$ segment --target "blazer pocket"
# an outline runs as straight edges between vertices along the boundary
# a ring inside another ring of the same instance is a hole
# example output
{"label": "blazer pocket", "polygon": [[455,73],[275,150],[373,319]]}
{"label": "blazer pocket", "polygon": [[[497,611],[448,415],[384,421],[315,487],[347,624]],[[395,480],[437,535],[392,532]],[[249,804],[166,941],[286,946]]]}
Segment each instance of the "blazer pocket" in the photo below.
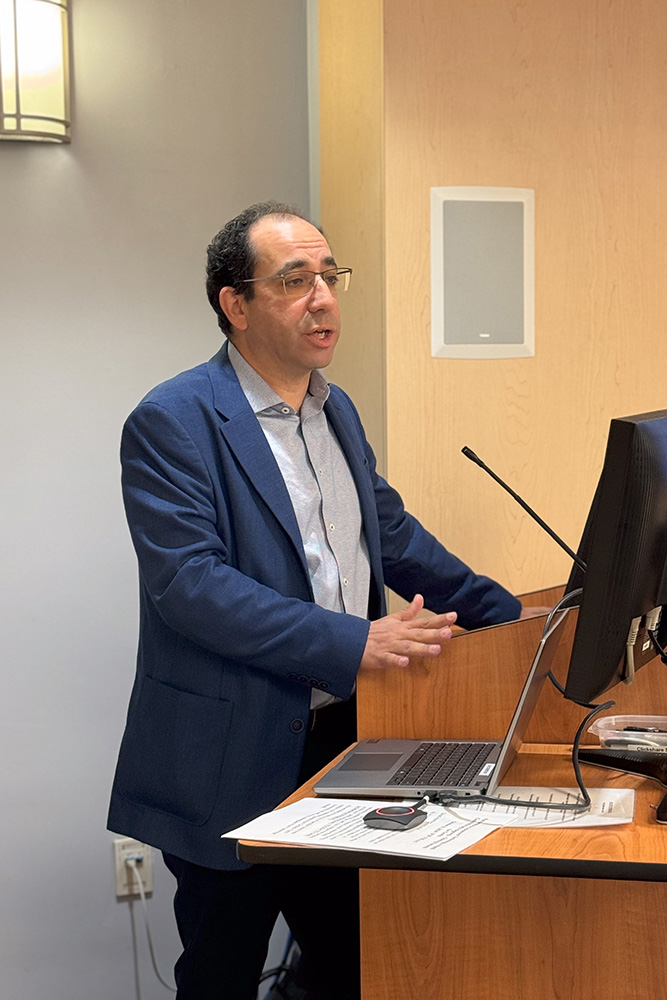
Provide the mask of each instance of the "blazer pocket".
{"label": "blazer pocket", "polygon": [[120,750],[118,770],[118,789],[123,797],[137,804],[177,816],[193,824],[202,825],[209,819],[215,806],[233,706],[231,702],[183,691],[144,676],[138,699],[130,714]]}

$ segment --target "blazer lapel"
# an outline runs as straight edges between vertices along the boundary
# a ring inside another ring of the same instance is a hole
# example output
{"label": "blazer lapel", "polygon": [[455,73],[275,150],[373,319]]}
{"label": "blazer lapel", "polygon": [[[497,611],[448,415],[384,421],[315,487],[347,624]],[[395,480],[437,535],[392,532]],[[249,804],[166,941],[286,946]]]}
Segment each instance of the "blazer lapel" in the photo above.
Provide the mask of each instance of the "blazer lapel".
{"label": "blazer lapel", "polygon": [[288,491],[272,452],[258,421],[241,388],[228,356],[226,342],[219,352],[207,364],[213,390],[215,407],[222,418],[221,431],[230,449],[260,495],[292,542],[308,581],[309,576],[299,528]]}
{"label": "blazer lapel", "polygon": [[368,548],[372,573],[377,581],[383,581],[381,548],[378,527],[376,502],[368,463],[357,436],[351,432],[349,419],[331,395],[325,406],[327,417],[337,436],[349,465],[357,489],[361,510],[365,537]]}

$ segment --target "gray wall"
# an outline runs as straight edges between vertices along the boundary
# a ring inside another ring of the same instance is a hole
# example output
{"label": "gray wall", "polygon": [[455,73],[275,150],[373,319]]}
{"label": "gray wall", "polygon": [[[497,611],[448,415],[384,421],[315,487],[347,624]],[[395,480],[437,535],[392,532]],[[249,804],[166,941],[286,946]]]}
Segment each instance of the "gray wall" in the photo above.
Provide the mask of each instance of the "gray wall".
{"label": "gray wall", "polygon": [[[214,354],[221,340],[202,285],[204,249],[212,234],[232,215],[253,201],[273,196],[308,208],[306,0],[74,0],[73,8],[74,128],[71,147],[0,143],[0,298],[2,459],[2,697],[0,701],[1,821],[0,962],[3,996],[15,1000],[135,1000],[130,907],[114,899],[111,836],[105,829],[107,799],[133,674],[137,624],[136,568],[121,506],[117,455],[121,421],[151,385]],[[171,878],[159,861],[149,908],[158,957],[168,975],[178,950],[171,914]],[[136,906],[143,1000],[168,996],[148,967],[144,932]]]}

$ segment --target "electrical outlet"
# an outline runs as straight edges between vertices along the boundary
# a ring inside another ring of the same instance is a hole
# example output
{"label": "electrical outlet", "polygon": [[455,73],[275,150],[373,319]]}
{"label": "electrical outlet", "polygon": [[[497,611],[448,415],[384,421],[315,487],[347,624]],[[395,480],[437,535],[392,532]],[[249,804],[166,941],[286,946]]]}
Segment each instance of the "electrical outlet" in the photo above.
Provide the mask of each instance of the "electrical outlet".
{"label": "electrical outlet", "polygon": [[116,898],[121,899],[134,898],[140,896],[139,888],[133,868],[126,863],[129,859],[134,859],[143,884],[144,895],[152,894],[152,847],[130,838],[116,838],[114,843],[115,878]]}

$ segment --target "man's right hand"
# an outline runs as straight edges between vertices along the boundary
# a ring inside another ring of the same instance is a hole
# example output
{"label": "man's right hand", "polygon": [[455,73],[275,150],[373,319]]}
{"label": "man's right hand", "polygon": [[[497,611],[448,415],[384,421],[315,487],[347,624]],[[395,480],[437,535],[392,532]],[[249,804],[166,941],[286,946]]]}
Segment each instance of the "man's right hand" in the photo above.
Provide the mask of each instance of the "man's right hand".
{"label": "man's right hand", "polygon": [[406,609],[371,622],[367,640],[359,670],[376,669],[384,669],[396,667],[404,668],[408,666],[412,657],[435,657],[441,653],[442,642],[450,639],[452,634],[450,626],[456,622],[456,612],[417,618],[424,605],[423,597],[417,594]]}

